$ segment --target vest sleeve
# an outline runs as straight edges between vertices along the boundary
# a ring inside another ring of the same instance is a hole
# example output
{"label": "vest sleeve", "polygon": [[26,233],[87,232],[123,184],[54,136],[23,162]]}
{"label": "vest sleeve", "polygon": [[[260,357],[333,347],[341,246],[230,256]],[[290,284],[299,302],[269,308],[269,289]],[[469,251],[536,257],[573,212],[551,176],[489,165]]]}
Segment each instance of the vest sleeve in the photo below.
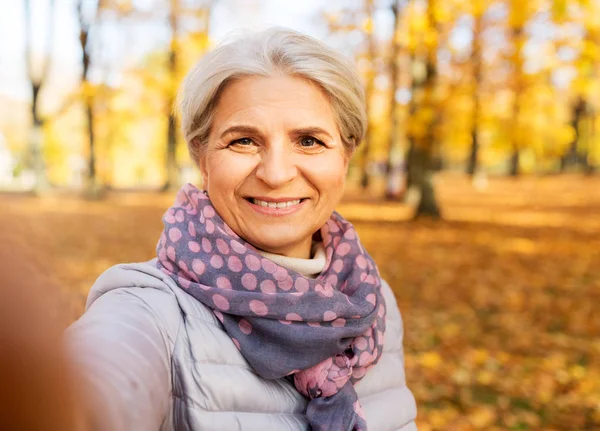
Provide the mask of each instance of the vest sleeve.
{"label": "vest sleeve", "polygon": [[65,331],[65,343],[67,351],[79,376],[79,389],[88,396],[88,411],[94,430],[159,430],[168,416],[171,390],[170,343],[167,332],[152,304],[166,299],[164,293],[155,289],[135,287],[113,289],[97,298],[82,317]]}
{"label": "vest sleeve", "polygon": [[[394,429],[400,431],[418,431],[415,422],[417,414],[417,406],[413,394],[407,386],[404,359],[404,323],[394,293],[387,282],[383,281],[382,288],[386,303],[387,315],[386,343],[387,347],[389,368],[384,374],[387,382],[395,381],[395,387],[391,390],[384,392],[385,396],[377,404],[381,411],[386,409],[387,404],[390,413],[388,417],[397,417]],[[377,418],[373,418],[374,429],[379,429],[376,424]]]}

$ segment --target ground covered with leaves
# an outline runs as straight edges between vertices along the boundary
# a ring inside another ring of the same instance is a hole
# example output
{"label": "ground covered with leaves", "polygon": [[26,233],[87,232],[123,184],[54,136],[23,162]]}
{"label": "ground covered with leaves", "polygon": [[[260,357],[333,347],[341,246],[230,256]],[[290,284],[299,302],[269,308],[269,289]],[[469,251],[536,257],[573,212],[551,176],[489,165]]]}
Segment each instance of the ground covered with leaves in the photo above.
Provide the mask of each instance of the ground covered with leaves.
{"label": "ground covered with leaves", "polygon": [[[364,199],[345,202],[338,210],[354,221],[362,240],[379,265],[382,273],[395,291],[405,322],[406,374],[418,405],[419,430],[600,430],[600,259],[600,177],[561,176],[490,180],[475,187],[465,178],[446,174],[435,178],[444,219],[408,221],[409,207]],[[120,193],[98,203],[56,194],[42,199],[11,195],[0,196],[0,223],[4,235],[17,239],[45,272],[62,286],[63,312],[74,319],[81,313],[86,295],[95,278],[111,264],[151,259],[161,227],[160,217],[172,200],[172,195]]]}

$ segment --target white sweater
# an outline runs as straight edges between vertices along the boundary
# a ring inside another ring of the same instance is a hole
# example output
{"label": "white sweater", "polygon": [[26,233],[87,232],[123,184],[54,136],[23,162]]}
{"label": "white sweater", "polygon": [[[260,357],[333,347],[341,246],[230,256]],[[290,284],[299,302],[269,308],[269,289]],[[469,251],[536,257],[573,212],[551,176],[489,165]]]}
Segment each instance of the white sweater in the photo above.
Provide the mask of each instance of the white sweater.
{"label": "white sweater", "polygon": [[295,258],[271,253],[263,251],[259,251],[260,254],[287,269],[295,271],[306,277],[314,278],[322,272],[326,264],[326,252],[321,242],[314,242],[311,251],[312,259]]}
{"label": "white sweater", "polygon": [[[289,379],[265,380],[255,374],[210,310],[182,290],[152,262],[116,265],[101,275],[90,291],[85,314],[67,330],[66,339],[70,354],[82,371],[88,382],[103,401],[103,411],[95,411],[97,421],[104,424],[98,428],[113,431],[191,430],[204,431],[297,431],[310,429],[304,414],[308,400],[298,393]],[[405,383],[402,342],[403,330],[401,318],[393,294],[385,282],[383,290],[388,310],[385,349],[380,361],[356,386],[370,431],[415,431],[416,402]]]}

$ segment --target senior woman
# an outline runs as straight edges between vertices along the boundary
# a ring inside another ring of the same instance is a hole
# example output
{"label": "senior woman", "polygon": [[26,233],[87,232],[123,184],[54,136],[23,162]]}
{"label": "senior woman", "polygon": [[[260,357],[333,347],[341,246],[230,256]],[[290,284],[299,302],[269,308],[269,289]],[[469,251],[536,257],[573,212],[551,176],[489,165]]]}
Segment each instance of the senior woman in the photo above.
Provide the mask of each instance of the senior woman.
{"label": "senior woman", "polygon": [[97,422],[110,421],[110,429],[223,431],[228,430],[414,430],[415,404],[404,377],[401,318],[389,286],[381,278],[375,263],[363,247],[352,225],[333,210],[342,197],[349,160],[364,135],[366,122],[363,91],[355,71],[346,59],[315,39],[290,30],[275,28],[225,43],[206,55],[188,74],[180,91],[179,106],[183,133],[203,178],[203,190],[189,184],[183,187],[163,217],[164,227],[157,244],[157,257],[149,262],[118,265],[105,272],[91,289],[85,314],[69,329],[68,338],[72,354],[93,395],[92,410]]}

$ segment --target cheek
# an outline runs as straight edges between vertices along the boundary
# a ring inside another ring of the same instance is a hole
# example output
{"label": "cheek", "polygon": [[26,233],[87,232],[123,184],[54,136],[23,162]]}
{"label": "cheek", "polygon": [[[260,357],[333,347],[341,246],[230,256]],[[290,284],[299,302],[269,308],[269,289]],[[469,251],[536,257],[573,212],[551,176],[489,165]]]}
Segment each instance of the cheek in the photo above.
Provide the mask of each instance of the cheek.
{"label": "cheek", "polygon": [[347,164],[344,158],[338,155],[327,157],[317,162],[314,161],[306,165],[306,172],[310,177],[312,182],[321,194],[326,194],[331,197],[335,196],[341,198],[343,191],[347,170]]}
{"label": "cheek", "polygon": [[205,181],[207,181],[209,190],[211,197],[216,197],[215,194],[218,194],[220,198],[224,198],[231,197],[235,190],[239,186],[249,177],[253,170],[253,162],[251,158],[246,155],[242,155],[226,151],[219,151],[208,155],[205,159]]}

